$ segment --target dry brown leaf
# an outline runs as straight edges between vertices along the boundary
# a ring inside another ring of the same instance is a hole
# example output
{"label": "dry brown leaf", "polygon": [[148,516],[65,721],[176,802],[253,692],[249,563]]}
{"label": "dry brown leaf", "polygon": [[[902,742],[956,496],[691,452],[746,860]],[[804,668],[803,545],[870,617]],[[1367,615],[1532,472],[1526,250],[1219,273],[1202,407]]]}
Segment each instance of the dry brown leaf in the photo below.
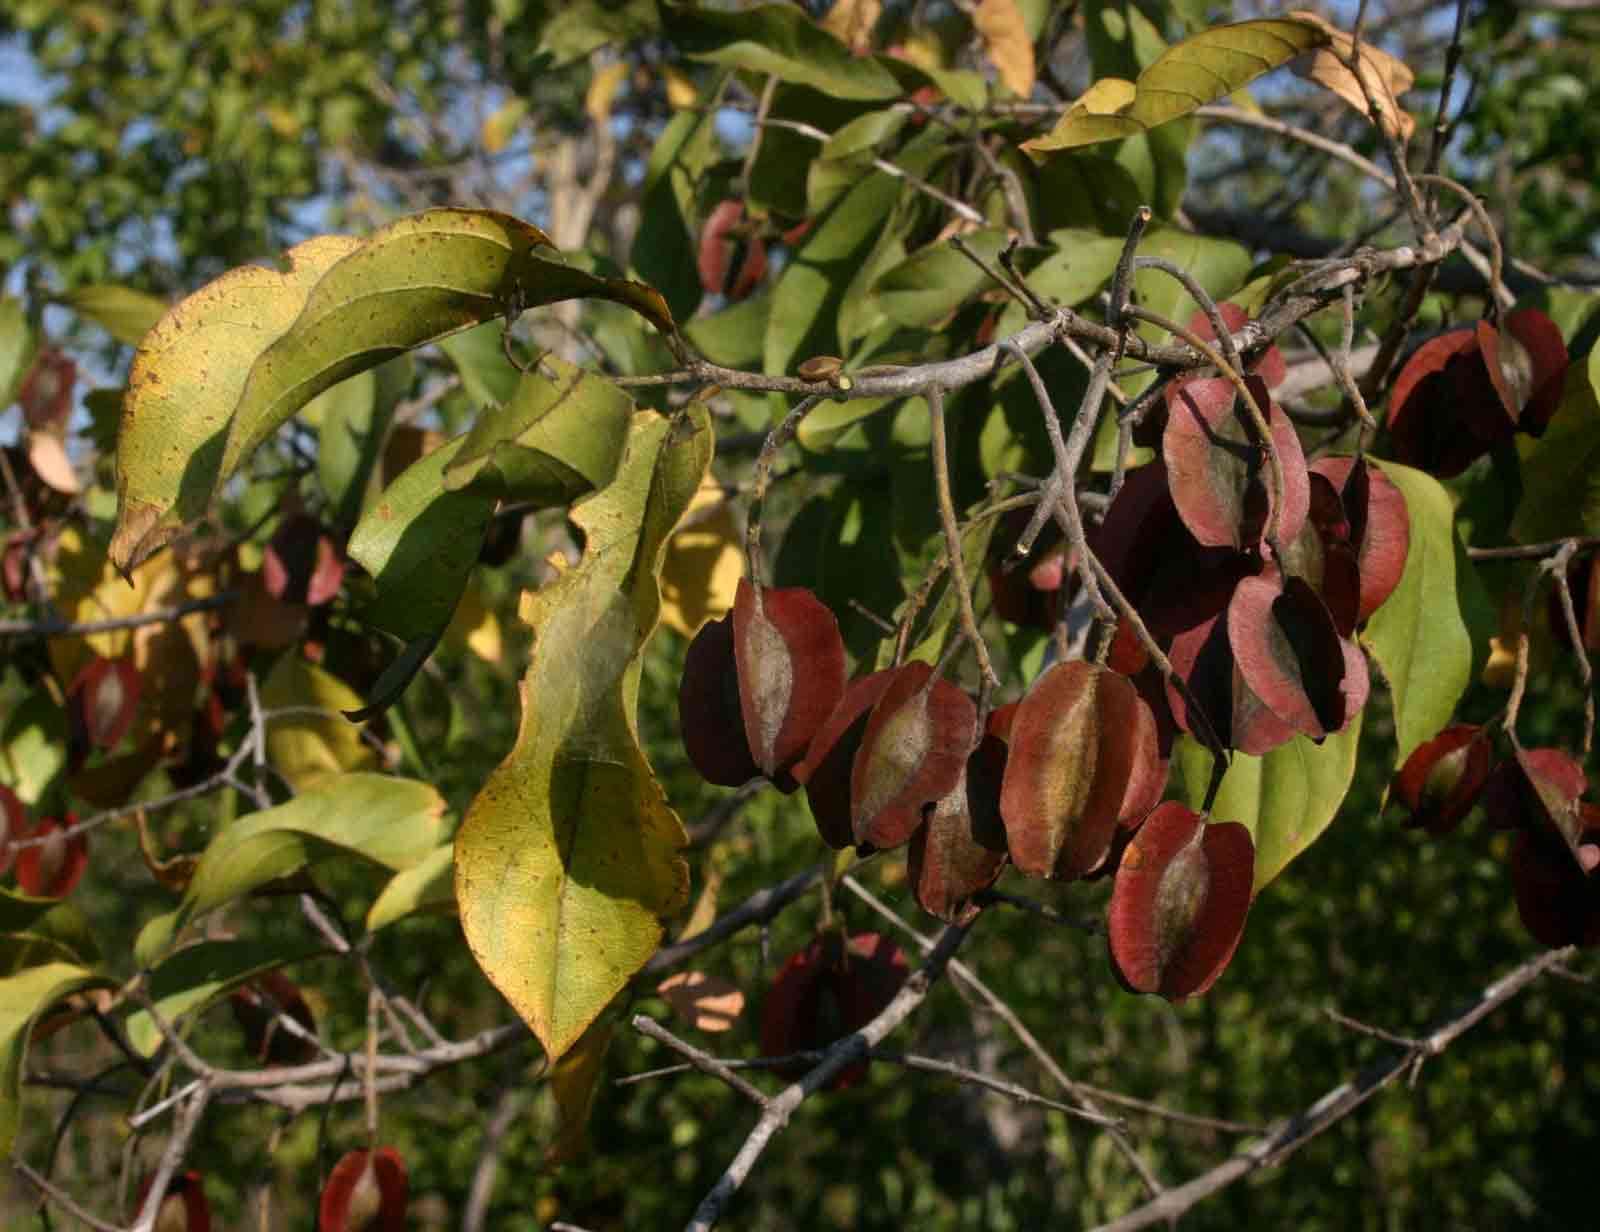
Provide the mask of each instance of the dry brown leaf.
{"label": "dry brown leaf", "polygon": [[33,470],[44,483],[56,491],[70,495],[75,494],[81,490],[81,486],[61,438],[47,431],[29,431],[28,436],[28,460]]}
{"label": "dry brown leaf", "polygon": [[1036,69],[1033,46],[1022,14],[1015,0],[981,0],[973,14],[973,22],[985,45],[986,54],[998,71],[1001,81],[1018,96],[1025,99],[1031,95],[1036,80]]}
{"label": "dry brown leaf", "polygon": [[730,1030],[744,1010],[745,998],[743,992],[729,981],[697,971],[676,973],[661,982],[657,991],[668,1003],[675,1013],[697,1030],[714,1033]]}
{"label": "dry brown leaf", "polygon": [[882,9],[881,0],[837,0],[821,23],[822,27],[835,37],[857,55],[866,54],[870,49],[873,33]]}
{"label": "dry brown leaf", "polygon": [[[1297,75],[1315,82],[1334,93],[1362,115],[1369,115],[1366,94],[1356,76],[1346,65],[1354,49],[1354,39],[1316,14],[1297,10],[1289,16],[1321,26],[1329,36],[1333,46],[1315,51],[1296,60],[1292,66]],[[1415,119],[1398,104],[1398,96],[1414,85],[1414,73],[1405,62],[1364,41],[1361,48],[1362,73],[1381,114],[1377,119],[1389,134],[1401,141],[1408,141],[1415,129]]]}

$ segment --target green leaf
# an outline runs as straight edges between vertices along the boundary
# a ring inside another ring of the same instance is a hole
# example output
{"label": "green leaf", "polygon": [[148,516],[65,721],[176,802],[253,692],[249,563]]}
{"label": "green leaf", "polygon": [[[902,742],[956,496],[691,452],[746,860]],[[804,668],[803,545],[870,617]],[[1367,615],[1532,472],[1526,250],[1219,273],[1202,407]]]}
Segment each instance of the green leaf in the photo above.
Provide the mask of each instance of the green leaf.
{"label": "green leaf", "polygon": [[25,804],[37,805],[50,785],[65,768],[67,759],[68,724],[64,708],[43,689],[34,689],[16,704],[0,729],[0,781],[11,787]]}
{"label": "green leaf", "polygon": [[666,10],[666,31],[680,54],[733,68],[773,75],[783,81],[809,86],[838,98],[857,100],[880,100],[900,97],[902,87],[896,77],[877,57],[854,57],[844,45],[818,27],[800,8],[770,3],[738,12],[719,11],[698,6],[674,6]]}
{"label": "green leaf", "polygon": [[242,817],[216,834],[202,854],[177,910],[148,922],[136,942],[135,953],[141,963],[149,964],[193,918],[334,855],[353,855],[397,871],[419,862],[438,845],[445,801],[430,784],[355,771],[328,779],[283,805]]}
{"label": "green leaf", "polygon": [[1241,22],[1204,30],[1171,47],[1140,73],[1137,82],[1102,77],[1066,112],[1048,135],[1023,143],[1022,148],[1033,156],[1143,134],[1241,89],[1256,78],[1329,41],[1325,30],[1312,23],[1290,18],[1271,18]]}
{"label": "green leaf", "polygon": [[468,396],[480,409],[499,405],[509,399],[516,386],[521,374],[505,354],[504,339],[505,327],[503,321],[489,321],[441,340],[439,345],[456,369]]}
{"label": "green leaf", "polygon": [[[923,247],[879,277],[872,290],[884,314],[895,323],[909,327],[927,327],[942,320],[973,295],[992,286],[987,274],[949,241]],[[988,228],[962,235],[962,242],[992,267],[1009,239],[1004,228]]]}
{"label": "green leaf", "polygon": [[1543,435],[1522,461],[1523,495],[1510,527],[1514,537],[1528,544],[1568,537],[1600,534],[1600,347],[1589,356],[1587,364],[1571,363],[1566,371],[1562,401]]}
{"label": "green leaf", "polygon": [[1043,297],[1069,307],[1084,302],[1109,280],[1119,258],[1123,241],[1115,237],[1077,229],[1050,231],[1048,241],[1056,249],[1028,273],[1028,286]]}
{"label": "green leaf", "polygon": [[[1344,731],[1328,736],[1320,746],[1301,734],[1261,757],[1234,752],[1210,814],[1218,821],[1238,821],[1250,830],[1256,850],[1254,893],[1258,893],[1323,833],[1335,817],[1353,781],[1363,717],[1359,713]],[[1180,736],[1174,752],[1187,802],[1195,809],[1202,807],[1212,765],[1212,754],[1190,736]]]}
{"label": "green leaf", "polygon": [[408,355],[345,380],[318,395],[305,409],[320,408],[319,445],[317,460],[319,481],[331,504],[337,526],[349,528],[358,520],[377,466],[398,399],[411,382],[411,363]]}
{"label": "green leaf", "polygon": [[100,325],[118,341],[135,347],[169,309],[166,302],[152,295],[126,287],[114,285],[90,285],[78,288],[61,296],[61,302],[76,312]]}
{"label": "green leaf", "polygon": [[690,319],[703,294],[697,267],[698,229],[696,218],[696,187],[719,153],[712,110],[696,110],[677,113],[666,125],[651,151],[641,198],[639,226],[631,246],[629,258],[637,275],[660,290],[675,317]]}
{"label": "green leaf", "polygon": [[22,304],[12,297],[0,297],[0,411],[13,403],[34,360],[38,347],[38,340]]}
{"label": "green leaf", "polygon": [[311,398],[337,382],[405,351],[507,311],[585,296],[613,299],[630,306],[662,330],[673,329],[671,315],[658,293],[640,283],[602,278],[564,263],[541,231],[509,216],[488,211],[437,209],[394,222],[364,240],[320,236],[289,251],[286,272],[252,266],[236,268],[183,300],[149,333],[134,358],[117,452],[119,515],[110,555],[127,572],[204,515],[219,488],[253,450]]}
{"label": "green leaf", "polygon": [[1410,522],[1410,541],[1405,567],[1398,586],[1371,618],[1362,637],[1379,664],[1392,694],[1398,748],[1396,765],[1402,765],[1413,750],[1447,726],[1471,678],[1473,650],[1459,595],[1458,568],[1466,568],[1454,529],[1454,508],[1448,492],[1431,475],[1380,459],[1383,472],[1403,493]]}
{"label": "green leaf", "polygon": [[[186,947],[161,960],[150,972],[145,988],[164,1022],[176,1025],[184,1015],[201,1013],[219,999],[263,973],[327,953],[326,948],[294,945],[280,939],[264,940],[205,940]],[[140,1009],[128,1017],[125,1027],[129,1043],[141,1056],[152,1056],[163,1040],[158,1027],[147,1010]]]}
{"label": "green leaf", "polygon": [[563,505],[609,483],[617,469],[635,405],[626,392],[599,374],[578,367],[549,353],[524,372],[509,402],[481,414],[442,473],[446,489],[456,491],[490,477],[502,499],[531,502],[540,507]]}
{"label": "green leaf", "polygon": [[658,574],[666,540],[706,475],[714,443],[705,409],[695,404],[684,417],[637,416],[617,480],[572,510],[585,536],[583,560],[523,602],[536,639],[522,689],[523,712],[516,745],[473,801],[456,837],[456,895],[466,938],[480,966],[534,1031],[552,1059],[564,1054],[660,943],[662,917],[678,910],[688,897],[683,828],[639,747],[635,715],[644,644],[657,625],[660,605]]}
{"label": "green leaf", "polygon": [[769,287],[746,299],[736,302],[711,315],[697,317],[686,324],[683,332],[690,342],[708,359],[723,366],[739,368],[759,368],[762,360],[764,342],[774,298]]}
{"label": "green leaf", "polygon": [[0,933],[11,934],[27,932],[33,924],[61,902],[59,898],[43,898],[33,897],[6,886],[0,886]]}
{"label": "green leaf", "polygon": [[0,974],[11,974],[28,967],[60,959],[93,967],[101,961],[101,952],[88,920],[76,901],[55,899],[38,900],[0,888],[0,939]]}
{"label": "green leaf", "polygon": [[455,910],[454,865],[454,845],[447,843],[436,849],[413,866],[396,874],[387,884],[369,909],[366,919],[367,932],[374,932],[404,917],[424,911],[447,912]]}
{"label": "green leaf", "polygon": [[463,435],[409,465],[368,508],[352,534],[347,551],[375,579],[379,595],[361,614],[364,620],[408,642],[440,634],[448,624],[479,555],[483,537],[500,494],[491,482],[450,491],[444,487],[444,473],[467,438]]}
{"label": "green leaf", "polygon": [[20,1075],[30,1032],[36,1019],[54,1003],[73,993],[92,986],[111,983],[87,968],[66,962],[53,962],[29,968],[0,980],[0,1152],[9,1155],[20,1120]]}

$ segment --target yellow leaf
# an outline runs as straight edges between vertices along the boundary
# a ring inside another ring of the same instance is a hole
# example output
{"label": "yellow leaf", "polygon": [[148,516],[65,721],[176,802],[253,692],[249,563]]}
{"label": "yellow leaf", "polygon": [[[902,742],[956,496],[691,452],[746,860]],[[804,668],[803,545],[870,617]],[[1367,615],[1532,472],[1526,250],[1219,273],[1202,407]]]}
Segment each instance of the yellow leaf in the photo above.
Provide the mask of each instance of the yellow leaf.
{"label": "yellow leaf", "polygon": [[614,1033],[614,1025],[610,1023],[593,1027],[551,1068],[549,1080],[558,1110],[558,1130],[556,1139],[546,1151],[545,1162],[553,1165],[568,1162],[584,1154],[588,1148],[588,1127],[607,1051]]}
{"label": "yellow leaf", "polygon": [[695,1029],[709,1033],[718,1033],[729,1030],[735,1025],[745,1006],[744,993],[728,980],[696,971],[675,973],[660,984],[657,990],[675,1012]]}
{"label": "yellow leaf", "polygon": [[445,637],[454,644],[463,645],[487,663],[499,663],[503,653],[503,640],[501,626],[495,613],[486,606],[478,579],[475,573],[470,577],[458,603]]}
{"label": "yellow leaf", "polygon": [[692,501],[685,520],[690,523],[670,539],[661,573],[662,622],[685,636],[692,636],[707,619],[718,619],[731,609],[743,566],[738,527],[720,484],[709,476]]}
{"label": "yellow leaf", "polygon": [[598,127],[608,123],[615,98],[628,73],[628,63],[620,60],[595,70],[585,95],[585,111]]}
{"label": "yellow leaf", "polygon": [[687,868],[679,853],[687,838],[639,746],[635,716],[644,645],[658,623],[660,600],[657,578],[666,541],[706,475],[713,445],[705,408],[694,404],[683,419],[668,420],[650,411],[637,414],[616,479],[572,508],[586,545],[581,561],[522,601],[535,641],[521,691],[522,713],[516,744],[473,801],[456,836],[456,896],[467,941],[480,967],[532,1029],[552,1059],[564,1055],[660,944],[663,917],[680,910],[689,890]]}
{"label": "yellow leaf", "polygon": [[691,80],[679,70],[670,66],[662,66],[661,71],[665,84],[667,101],[670,108],[681,110],[696,105],[699,99],[699,92]]}
{"label": "yellow leaf", "polygon": [[480,132],[480,143],[486,152],[493,154],[503,151],[510,143],[529,110],[528,102],[520,97],[513,97],[507,100],[484,120]]}
{"label": "yellow leaf", "polygon": [[980,0],[973,14],[973,23],[984,43],[986,55],[995,66],[1003,83],[1021,98],[1030,96],[1034,87],[1036,70],[1033,46],[1022,14],[1015,0]]}
{"label": "yellow leaf", "polygon": [[1295,63],[1294,72],[1327,88],[1362,115],[1375,120],[1392,136],[1402,141],[1408,141],[1415,128],[1415,119],[1399,105],[1396,97],[1414,85],[1414,73],[1403,61],[1363,41],[1360,58],[1361,74],[1372,94],[1380,114],[1374,118],[1369,112],[1366,93],[1356,75],[1347,66],[1355,47],[1353,36],[1334,27],[1314,12],[1296,11],[1291,17],[1320,25],[1332,43]]}
{"label": "yellow leaf", "polygon": [[[343,717],[342,711],[360,709],[366,702],[352,688],[330,673],[306,661],[298,651],[292,649],[282,654],[260,688],[260,704],[269,714],[266,726],[266,747],[269,764],[297,791],[304,791],[325,779],[351,770],[372,770],[378,767],[377,753],[362,739],[363,727]],[[279,716],[272,711],[287,711]]]}
{"label": "yellow leaf", "polygon": [[1240,90],[1256,78],[1304,53],[1329,44],[1331,38],[1323,24],[1299,18],[1270,18],[1235,23],[1203,30],[1166,50],[1141,72],[1130,95],[1127,82],[1099,82],[1065,113],[1048,135],[1024,143],[1022,148],[1033,156],[1141,134],[1191,113],[1199,107]]}
{"label": "yellow leaf", "polygon": [[873,31],[881,13],[881,0],[837,0],[829,10],[820,25],[856,54],[863,54],[870,49]]}
{"label": "yellow leaf", "polygon": [[716,920],[718,895],[725,875],[716,864],[709,864],[701,891],[687,920],[676,939],[682,941],[706,930]]}

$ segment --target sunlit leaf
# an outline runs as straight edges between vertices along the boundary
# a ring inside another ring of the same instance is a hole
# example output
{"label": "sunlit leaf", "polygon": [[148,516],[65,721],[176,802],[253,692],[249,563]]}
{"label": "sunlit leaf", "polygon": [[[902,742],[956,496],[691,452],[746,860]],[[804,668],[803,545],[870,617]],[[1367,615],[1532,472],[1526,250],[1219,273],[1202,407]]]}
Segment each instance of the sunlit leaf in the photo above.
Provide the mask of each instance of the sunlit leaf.
{"label": "sunlit leaf", "polygon": [[351,687],[322,668],[308,662],[296,649],[290,649],[281,656],[260,687],[260,702],[267,715],[265,743],[268,759],[274,770],[299,791],[347,771],[371,769],[378,765],[377,753],[363,740],[363,729],[345,718],[342,712],[360,708],[364,701]]}
{"label": "sunlit leaf", "polygon": [[0,980],[0,1150],[9,1153],[20,1121],[20,1076],[30,1031],[36,1018],[55,1003],[72,993],[96,984],[110,983],[87,968],[64,962],[52,962],[29,968]]}

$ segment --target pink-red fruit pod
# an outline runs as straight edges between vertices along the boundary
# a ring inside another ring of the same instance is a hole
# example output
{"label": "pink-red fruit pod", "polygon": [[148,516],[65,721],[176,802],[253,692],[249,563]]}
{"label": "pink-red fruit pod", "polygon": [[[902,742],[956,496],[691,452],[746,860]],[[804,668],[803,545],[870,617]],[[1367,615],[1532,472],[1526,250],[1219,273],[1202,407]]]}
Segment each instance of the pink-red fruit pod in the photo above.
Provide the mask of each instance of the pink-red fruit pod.
{"label": "pink-red fruit pod", "polygon": [[[210,1212],[199,1172],[191,1170],[172,1177],[168,1183],[153,1226],[153,1232],[211,1232]],[[135,1211],[142,1211],[154,1176],[146,1176],[140,1186],[135,1203]]]}
{"label": "pink-red fruit pod", "polygon": [[127,733],[136,716],[141,693],[141,677],[131,658],[106,659],[96,656],[80,669],[68,689],[69,722],[75,744],[85,751],[89,748],[107,750],[115,747]]}
{"label": "pink-red fruit pod", "polygon": [[1156,807],[1123,852],[1114,883],[1108,918],[1108,942],[1116,976],[1132,991],[1157,994],[1175,1000],[1206,992],[1226,967],[1241,939],[1252,896],[1254,873],[1254,847],[1247,828],[1234,822],[1208,823],[1204,816],[1170,800]]}
{"label": "pink-red fruit pod", "polygon": [[10,870],[19,851],[12,844],[12,840],[21,837],[26,826],[26,819],[22,802],[9,787],[0,783],[0,876]]}
{"label": "pink-red fruit pod", "polygon": [[852,769],[873,708],[895,678],[894,670],[877,671],[850,683],[829,717],[812,739],[805,758],[792,771],[795,780],[804,785],[813,817],[823,841],[836,850],[854,844],[851,798]]}
{"label": "pink-red fruit pod", "polygon": [[[309,1063],[318,1056],[316,1018],[298,986],[280,971],[268,971],[232,993],[230,999],[234,1015],[244,1036],[247,1049],[265,1066],[291,1066]],[[282,1020],[283,1015],[297,1024],[306,1034],[297,1034],[289,1029]]]}
{"label": "pink-red fruit pod", "polygon": [[810,743],[843,695],[846,681],[846,656],[837,621],[830,610],[808,589],[757,587],[746,578],[739,582],[733,613],[733,641],[741,712],[750,753],[761,772],[783,791],[793,791],[798,785],[789,772],[804,758]]}
{"label": "pink-red fruit pod", "polygon": [[[831,930],[791,957],[780,971],[765,1001],[761,1029],[761,1045],[764,1055],[778,1056],[825,1049],[842,1037],[862,1028],[887,1006],[910,973],[904,954],[893,942],[874,932],[845,937]],[[849,1066],[834,1078],[829,1089],[840,1089],[856,1084],[866,1075],[866,1061]],[[795,1077],[811,1066],[801,1064],[786,1072]]]}
{"label": "pink-red fruit pod", "polygon": [[766,275],[767,260],[764,242],[759,235],[743,236],[737,233],[745,217],[745,208],[739,200],[727,199],[718,203],[708,216],[701,230],[697,264],[702,286],[707,293],[725,293],[730,299],[739,300],[748,296]]}
{"label": "pink-red fruit pod", "polygon": [[1491,746],[1481,726],[1465,724],[1450,726],[1433,739],[1418,746],[1407,759],[1396,780],[1394,793],[1410,813],[1409,823],[1437,836],[1453,832],[1478,799],[1491,768]]}
{"label": "pink-red fruit pod", "polygon": [[408,1194],[407,1173],[398,1153],[392,1147],[381,1147],[374,1151],[354,1150],[346,1154],[334,1168],[322,1192],[319,1207],[318,1232],[401,1232],[405,1229]]}
{"label": "pink-red fruit pod", "polygon": [[27,895],[49,898],[63,898],[71,892],[81,879],[87,865],[87,835],[81,832],[68,836],[77,816],[68,812],[64,819],[44,819],[30,832],[18,837],[44,840],[16,848],[15,874],[18,885]]}

